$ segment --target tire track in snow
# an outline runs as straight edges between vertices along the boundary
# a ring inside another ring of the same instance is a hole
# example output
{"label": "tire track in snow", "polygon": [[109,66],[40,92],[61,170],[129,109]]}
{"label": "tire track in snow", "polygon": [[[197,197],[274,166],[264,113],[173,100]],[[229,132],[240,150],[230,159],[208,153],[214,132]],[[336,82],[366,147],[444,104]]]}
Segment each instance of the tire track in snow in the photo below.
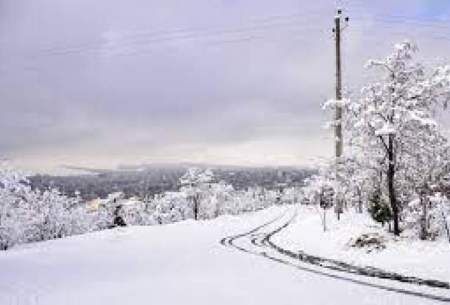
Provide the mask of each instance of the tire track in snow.
{"label": "tire track in snow", "polygon": [[[261,257],[311,273],[339,280],[347,281],[356,284],[392,292],[433,300],[450,303],[450,298],[447,297],[400,288],[364,281],[350,276],[369,277],[378,279],[396,281],[411,285],[428,286],[448,290],[448,283],[432,280],[426,280],[415,277],[402,276],[396,273],[391,273],[377,268],[356,266],[343,262],[307,254],[302,251],[294,252],[283,248],[273,242],[271,238],[289,226],[297,216],[298,212],[295,208],[293,215],[287,220],[276,226],[276,228],[271,230],[266,230],[273,224],[275,224],[283,218],[287,213],[287,211],[272,220],[254,228],[247,232],[223,238],[220,242],[223,246],[230,247],[246,253],[255,255]],[[299,265],[298,263],[310,265],[311,267]],[[349,277],[341,273],[346,273],[350,275]],[[264,248],[263,252],[260,248]]]}
{"label": "tire track in snow", "polygon": [[[256,228],[250,230],[250,231],[243,233],[227,237],[221,239],[220,242],[223,246],[227,246],[235,248],[241,251],[250,253],[252,252],[242,247],[236,246],[235,242],[237,239],[246,237],[253,234],[262,229],[274,223],[282,218],[286,213],[287,212],[285,212],[280,215],[274,219],[256,227]],[[262,236],[265,237],[265,234]]]}
{"label": "tire track in snow", "polygon": [[270,233],[268,233],[262,242],[281,254],[300,260],[306,263],[329,269],[375,278],[387,279],[421,286],[428,286],[434,288],[450,289],[450,284],[446,282],[436,280],[426,279],[410,276],[405,276],[398,273],[386,271],[382,269],[368,266],[357,266],[341,261],[308,254],[303,251],[299,251],[295,252],[290,250],[285,249],[275,243],[270,239],[274,236],[290,225],[293,219],[291,221],[286,223]]}

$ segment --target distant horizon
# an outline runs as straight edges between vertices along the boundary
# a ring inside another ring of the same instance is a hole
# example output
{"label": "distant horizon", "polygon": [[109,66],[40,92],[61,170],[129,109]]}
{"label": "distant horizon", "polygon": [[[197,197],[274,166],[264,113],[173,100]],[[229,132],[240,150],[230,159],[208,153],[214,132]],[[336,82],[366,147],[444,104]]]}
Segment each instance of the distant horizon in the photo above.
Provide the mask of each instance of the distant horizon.
{"label": "distant horizon", "polygon": [[158,162],[142,164],[122,164],[109,168],[103,167],[105,168],[88,167],[68,165],[61,165],[53,169],[40,171],[31,171],[30,173],[33,175],[68,176],[74,175],[95,174],[114,172],[128,172],[144,170],[151,170],[152,168],[184,168],[193,167],[217,169],[264,169],[264,168],[269,169],[303,169],[308,170],[317,168],[317,162],[315,163],[301,165],[297,164],[276,165],[270,164],[241,165],[237,164],[218,164],[195,162],[191,162],[183,161],[177,162]]}

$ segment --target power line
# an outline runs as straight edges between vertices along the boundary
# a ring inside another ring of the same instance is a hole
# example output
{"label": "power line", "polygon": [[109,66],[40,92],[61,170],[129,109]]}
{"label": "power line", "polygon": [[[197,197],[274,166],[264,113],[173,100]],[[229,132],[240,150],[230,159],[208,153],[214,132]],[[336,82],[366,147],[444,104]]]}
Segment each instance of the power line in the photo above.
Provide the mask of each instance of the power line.
{"label": "power line", "polygon": [[[390,18],[385,16],[370,16],[368,19],[377,23],[399,24],[404,25],[415,25],[419,27],[422,27],[442,30],[446,30],[450,31],[450,26],[446,25],[446,23],[445,22],[439,23],[430,23],[419,21],[407,19],[394,18]],[[367,21],[369,20],[362,18],[364,17],[356,17],[355,20],[362,21]]]}
{"label": "power line", "polygon": [[[450,42],[450,37],[443,34],[436,33],[435,31],[431,32],[427,29],[414,29],[414,32],[410,29],[397,28],[393,28],[385,24],[376,24],[376,27],[367,27],[367,24],[361,23],[358,24],[358,21],[354,22],[359,25],[359,29],[365,33],[379,33],[381,28],[386,30],[384,33],[387,35],[401,35],[407,38],[419,39],[418,38],[425,40],[433,40],[443,42]],[[368,39],[378,39],[378,37],[373,35],[364,35],[363,39],[367,40]]]}
{"label": "power line", "polygon": [[[88,52],[92,52],[114,50],[120,50],[121,48],[157,45],[164,43],[190,41],[205,39],[212,39],[225,35],[237,35],[235,34],[246,35],[253,34],[261,31],[265,28],[259,27],[251,30],[251,31],[247,29],[243,30],[236,30],[228,32],[214,33],[210,33],[199,35],[195,33],[191,34],[182,35],[156,38],[148,39],[141,41],[136,41],[123,43],[119,43],[115,45],[110,46],[100,45],[93,47],[74,50],[54,51],[54,52],[42,55],[43,56],[57,56],[73,54],[79,54]],[[265,29],[272,29],[275,27],[268,27]],[[291,26],[298,26],[295,24],[291,24]]]}
{"label": "power line", "polygon": [[[323,15],[318,11],[306,11],[300,13],[281,15],[275,15],[249,20],[245,26],[237,27],[195,28],[185,28],[163,29],[151,31],[134,32],[118,38],[112,41],[111,45],[104,41],[89,42],[72,46],[45,48],[30,56],[34,58],[38,57],[59,56],[74,54],[81,54],[95,52],[106,52],[111,51],[111,53],[124,51],[128,48],[137,48],[165,44],[175,42],[181,42],[214,39],[221,38],[206,45],[230,45],[242,43],[247,43],[258,40],[270,39],[266,36],[256,35],[263,33],[282,28],[291,28],[295,30],[309,31],[320,28],[320,24],[310,21],[318,18]],[[386,24],[403,24],[408,23],[431,28],[435,30],[450,29],[441,21],[427,22],[408,19],[406,16],[394,16],[387,15],[383,16],[375,15],[370,15],[368,19],[377,23]],[[434,34],[426,36],[435,39],[449,40],[448,37]],[[361,16],[357,16],[354,20],[361,22],[361,26],[368,26],[364,24],[365,18]],[[308,20],[304,17],[309,17]]]}
{"label": "power line", "polygon": [[[251,36],[222,40],[218,40],[206,43],[204,44],[208,47],[225,46],[230,46],[241,45],[259,41],[270,42],[275,42],[285,40],[292,42],[300,42],[298,41],[306,42],[309,37],[297,35],[288,37],[277,37],[257,36],[253,35]],[[150,48],[145,49],[139,48],[141,49],[134,50],[127,52],[118,53],[110,55],[113,57],[122,57],[143,55],[150,54],[154,53],[154,46],[149,45]]]}
{"label": "power line", "polygon": [[449,29],[450,19],[438,19],[434,18],[434,19],[394,14],[383,14],[375,13],[368,11],[366,7],[362,6],[360,2],[360,5],[354,6],[355,3],[348,7],[346,9],[355,13],[353,19],[361,19],[366,18],[371,20],[375,19],[388,22],[393,22],[414,23],[419,25],[430,26],[442,27],[444,29]]}
{"label": "power line", "polygon": [[[211,29],[198,29],[181,28],[169,30],[164,30],[144,32],[127,35],[116,40],[124,46],[138,44],[142,44],[176,40],[195,39],[225,35],[238,34],[240,33],[247,34],[251,31],[255,31],[271,29],[275,28],[301,25],[306,26],[311,26],[311,23],[304,19],[305,16],[314,17],[319,15],[312,12],[308,16],[306,11],[302,13],[286,15],[276,15],[253,21],[254,25],[250,24],[242,27],[219,27]],[[93,51],[106,48],[101,41],[98,42],[86,43],[75,46],[46,48],[37,53],[43,56],[48,55],[61,55],[84,52],[89,50]]]}

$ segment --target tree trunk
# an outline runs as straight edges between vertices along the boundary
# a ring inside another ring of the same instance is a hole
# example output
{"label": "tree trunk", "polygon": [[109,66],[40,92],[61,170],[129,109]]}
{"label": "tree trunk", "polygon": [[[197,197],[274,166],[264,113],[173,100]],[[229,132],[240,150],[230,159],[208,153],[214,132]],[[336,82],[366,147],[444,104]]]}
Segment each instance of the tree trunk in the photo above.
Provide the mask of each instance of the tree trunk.
{"label": "tree trunk", "polygon": [[395,174],[394,151],[393,139],[394,135],[390,134],[389,136],[388,151],[388,171],[387,176],[388,188],[390,204],[392,211],[393,215],[394,231],[394,235],[400,236],[399,219],[399,210],[398,205],[396,199],[394,184]]}
{"label": "tree trunk", "polygon": [[198,196],[196,195],[194,195],[193,200],[193,208],[194,216],[194,220],[198,220]]}
{"label": "tree trunk", "polygon": [[360,189],[358,188],[357,192],[358,194],[358,213],[362,214],[363,213],[363,209],[362,204],[363,206],[362,197],[362,193]]}
{"label": "tree trunk", "polygon": [[443,219],[444,224],[446,231],[449,243],[450,243],[450,229],[448,224],[447,221],[446,217],[443,211],[441,211],[441,212]]}
{"label": "tree trunk", "polygon": [[427,200],[426,195],[422,194],[420,196],[420,201],[422,208],[422,214],[420,224],[421,222],[421,230],[420,239],[422,240],[426,240],[428,237],[428,228],[427,220],[428,216],[427,209]]}

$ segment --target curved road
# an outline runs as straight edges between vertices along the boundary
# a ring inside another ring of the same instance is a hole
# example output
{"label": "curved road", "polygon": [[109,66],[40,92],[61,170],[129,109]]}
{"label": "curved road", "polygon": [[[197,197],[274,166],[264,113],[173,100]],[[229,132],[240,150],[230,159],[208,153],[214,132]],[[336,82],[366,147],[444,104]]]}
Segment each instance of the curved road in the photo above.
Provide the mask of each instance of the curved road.
{"label": "curved road", "polygon": [[[292,209],[283,213],[269,222],[260,225],[249,231],[242,233],[226,237],[220,240],[220,244],[224,246],[233,248],[246,253],[262,257],[282,264],[291,266],[305,272],[309,272],[336,279],[351,282],[355,284],[394,292],[442,302],[450,303],[450,297],[447,297],[450,287],[449,283],[445,282],[403,275],[368,266],[365,267],[352,265],[344,262],[320,257],[308,254],[303,251],[295,252],[285,249],[273,242],[272,237],[279,233],[291,224],[296,217],[298,213],[296,209]],[[421,286],[428,286],[439,292],[435,294],[421,291],[413,288]],[[389,281],[404,283],[408,287],[402,288],[397,285],[389,285]],[[368,278],[374,278],[372,282],[367,281]]]}

